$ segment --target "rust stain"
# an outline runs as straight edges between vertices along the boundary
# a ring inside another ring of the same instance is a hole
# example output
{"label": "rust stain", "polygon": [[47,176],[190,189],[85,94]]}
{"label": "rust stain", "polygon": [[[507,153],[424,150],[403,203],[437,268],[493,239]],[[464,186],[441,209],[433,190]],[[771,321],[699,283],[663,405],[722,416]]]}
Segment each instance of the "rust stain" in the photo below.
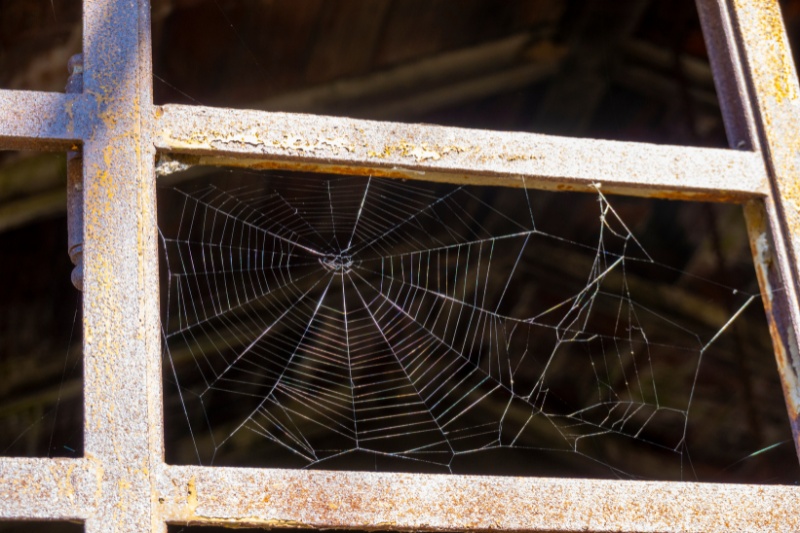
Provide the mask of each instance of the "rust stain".
{"label": "rust stain", "polygon": [[196,511],[198,504],[198,502],[196,478],[193,475],[189,480],[186,487],[186,503],[191,513],[194,514]]}
{"label": "rust stain", "polygon": [[[341,137],[334,137],[318,136],[310,139],[299,135],[291,135],[287,134],[281,139],[271,140],[272,145],[280,149],[308,153],[313,153],[319,151],[325,151],[332,152],[336,154],[343,150],[351,153],[355,151],[354,145]],[[242,142],[235,139],[227,142]],[[259,137],[258,144],[263,144]]]}
{"label": "rust stain", "polygon": [[[773,72],[774,93],[779,104],[788,99],[797,99],[793,59],[790,55],[787,47],[777,43],[769,48],[773,53],[771,60],[766,66]],[[764,3],[762,10],[763,15],[762,22],[762,36],[766,36],[778,42],[784,39],[785,32],[778,2],[772,1]]]}
{"label": "rust stain", "polygon": [[793,100],[798,97],[796,84],[794,63],[788,48],[784,43],[785,33],[779,3],[775,1],[736,0],[737,10],[742,13],[741,22],[748,26],[743,33],[745,40],[759,39],[759,45],[750,44],[752,49],[760,49],[764,51],[764,57],[750,57],[750,66],[756,71],[755,82],[760,86],[758,91],[762,96],[771,95],[779,105],[787,100]]}
{"label": "rust stain", "polygon": [[797,374],[797,370],[800,366],[800,353],[798,353],[798,341],[791,322],[789,310],[780,308],[791,304],[782,296],[783,292],[780,287],[783,283],[775,257],[775,247],[770,237],[767,216],[763,203],[751,202],[745,205],[750,245],[762,294],[762,298],[773,343],[773,349],[780,376],[790,422],[795,440],[796,448],[800,454],[800,413],[797,408],[800,404],[800,378]]}
{"label": "rust stain", "polygon": [[381,148],[376,150],[372,149],[365,145],[367,157],[380,159],[389,158],[397,156],[413,158],[418,162],[428,161],[432,160],[437,161],[451,153],[456,154],[468,151],[476,151],[474,148],[457,145],[445,145],[433,144],[425,142],[419,144],[415,144],[404,139],[399,140],[399,141],[385,145]]}
{"label": "rust stain", "polygon": [[127,499],[126,493],[131,489],[132,485],[127,479],[122,478],[118,480],[117,484],[118,486],[118,500],[116,505],[120,510],[124,512],[127,507]]}
{"label": "rust stain", "polygon": [[[180,171],[192,165],[202,165],[245,168],[261,170],[290,170],[294,171],[394,178],[405,180],[420,180],[461,185],[484,185],[547,190],[584,192],[596,192],[595,183],[588,183],[582,180],[575,180],[570,182],[556,181],[545,178],[485,174],[468,174],[447,169],[439,170],[435,167],[424,171],[392,165],[339,164],[321,160],[314,162],[292,160],[240,158],[225,156],[202,155],[184,156],[179,155],[174,159],[163,157],[159,162],[159,168],[163,170],[163,174],[169,174],[173,170]],[[604,184],[604,191],[613,194],[680,200],[721,202],[726,203],[743,203],[753,198],[750,194],[726,191],[681,189],[682,190],[654,190],[633,182],[629,184],[609,183]]]}

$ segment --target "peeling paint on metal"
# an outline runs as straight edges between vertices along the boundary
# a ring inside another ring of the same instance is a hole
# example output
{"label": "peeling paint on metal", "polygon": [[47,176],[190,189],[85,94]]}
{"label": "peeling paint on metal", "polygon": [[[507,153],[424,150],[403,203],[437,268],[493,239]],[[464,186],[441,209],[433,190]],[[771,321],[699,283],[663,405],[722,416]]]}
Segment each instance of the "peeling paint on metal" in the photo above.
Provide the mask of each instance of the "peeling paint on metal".
{"label": "peeling paint on metal", "polygon": [[600,179],[609,193],[655,197],[728,201],[741,201],[766,194],[768,182],[763,163],[757,154],[749,152],[567,138],[544,135],[377,122],[353,119],[173,105],[159,106],[153,116],[159,134],[154,141],[161,150],[178,153],[175,160],[197,164],[226,164],[256,168],[287,168],[460,183],[467,182],[505,186],[592,191],[592,184]]}
{"label": "peeling paint on metal", "polygon": [[780,241],[779,226],[776,222],[770,228],[770,221],[774,222],[777,217],[767,214],[770,209],[774,211],[771,201],[767,203],[754,201],[746,204],[745,211],[754,263],[762,294],[762,298],[773,342],[773,347],[787,407],[788,415],[795,441],[796,448],[800,451],[800,414],[797,409],[800,404],[800,377],[796,369],[800,369],[800,354],[798,350],[796,331],[792,315],[797,313],[796,301],[792,289],[786,287],[784,266],[788,264],[787,253],[775,241]]}

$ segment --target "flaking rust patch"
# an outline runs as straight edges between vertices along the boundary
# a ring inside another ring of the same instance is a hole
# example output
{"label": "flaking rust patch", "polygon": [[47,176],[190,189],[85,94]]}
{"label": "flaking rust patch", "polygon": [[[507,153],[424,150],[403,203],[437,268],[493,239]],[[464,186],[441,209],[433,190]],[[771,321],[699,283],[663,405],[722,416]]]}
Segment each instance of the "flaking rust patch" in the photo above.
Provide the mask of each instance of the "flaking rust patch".
{"label": "flaking rust patch", "polygon": [[437,161],[443,157],[451,153],[457,154],[467,151],[467,148],[457,145],[439,146],[441,145],[431,145],[427,143],[414,144],[404,140],[399,141],[399,142],[385,146],[381,151],[368,150],[367,156],[381,159],[398,155],[405,157],[413,157],[417,162],[428,161],[432,160]]}
{"label": "flaking rust patch", "polygon": [[503,157],[505,161],[509,162],[522,161],[531,161],[540,159],[540,155],[528,154],[518,154],[508,154]]}
{"label": "flaking rust patch", "polygon": [[438,151],[430,150],[424,144],[421,146],[417,146],[409,152],[409,155],[415,157],[417,161],[432,160],[437,160],[441,159],[441,155]]}
{"label": "flaking rust patch", "polygon": [[355,149],[354,145],[347,143],[344,139],[340,138],[322,138],[317,140],[318,145],[322,146],[326,146],[338,153],[342,149],[350,153],[354,153]]}
{"label": "flaking rust patch", "polygon": [[310,152],[316,151],[314,146],[313,146],[300,136],[295,136],[285,135],[282,140],[274,140],[273,143],[275,146],[284,150],[290,150]]}
{"label": "flaking rust patch", "polygon": [[263,147],[269,144],[281,150],[308,153],[314,153],[318,151],[328,151],[337,154],[343,151],[351,153],[355,152],[355,146],[344,138],[336,137],[320,137],[313,139],[308,139],[302,136],[285,134],[282,139],[264,140],[258,132],[251,131],[232,135],[213,137],[205,135],[193,138],[203,144],[213,146],[218,144],[227,145],[247,145],[257,147]]}
{"label": "flaking rust patch", "polygon": [[237,135],[221,138],[215,138],[211,139],[211,144],[219,143],[226,144],[244,144],[252,146],[263,146],[264,142],[259,138],[257,134],[252,133]]}
{"label": "flaking rust patch", "polygon": [[283,139],[271,141],[273,145],[283,150],[289,150],[310,153],[314,153],[319,150],[326,151],[331,151],[337,154],[342,150],[352,153],[355,151],[355,147],[341,138],[321,137],[311,140],[305,138],[297,135],[284,135]]}
{"label": "flaking rust patch", "polygon": [[766,233],[762,233],[757,236],[756,243],[757,256],[756,258],[757,262],[764,268],[766,277],[766,271],[772,263],[772,255],[768,237]]}

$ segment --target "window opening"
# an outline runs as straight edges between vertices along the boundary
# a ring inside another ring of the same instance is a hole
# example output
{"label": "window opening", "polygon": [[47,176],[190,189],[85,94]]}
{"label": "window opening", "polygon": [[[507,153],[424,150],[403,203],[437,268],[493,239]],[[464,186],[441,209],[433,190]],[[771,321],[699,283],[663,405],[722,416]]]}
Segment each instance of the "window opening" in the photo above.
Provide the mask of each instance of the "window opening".
{"label": "window opening", "polygon": [[[773,361],[759,356],[770,345],[742,223],[735,206],[646,201],[592,194],[551,193],[513,188],[465,186],[365,177],[197,168],[167,177],[159,195],[168,461],[187,464],[273,466],[306,468],[702,480],[795,481],[798,472],[772,467],[765,455],[758,474],[737,462],[758,451],[764,438],[793,457],[788,424],[774,427],[765,421],[784,411],[781,395],[753,392],[779,389]],[[716,213],[728,223],[729,254],[715,240]],[[719,272],[736,271],[728,284]]]}

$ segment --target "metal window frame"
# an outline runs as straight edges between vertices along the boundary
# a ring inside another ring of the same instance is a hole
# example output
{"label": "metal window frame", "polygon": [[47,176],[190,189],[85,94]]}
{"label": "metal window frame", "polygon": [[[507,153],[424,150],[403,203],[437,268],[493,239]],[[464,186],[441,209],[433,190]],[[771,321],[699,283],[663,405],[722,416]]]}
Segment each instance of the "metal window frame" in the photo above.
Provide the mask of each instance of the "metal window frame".
{"label": "metal window frame", "polygon": [[338,118],[173,105],[153,106],[149,0],[84,0],[83,92],[72,94],[0,90],[0,149],[70,150],[80,146],[83,154],[84,260],[84,457],[78,459],[0,458],[0,519],[82,520],[86,531],[165,532],[167,523],[211,523],[240,526],[429,530],[704,531],[800,529],[800,487],[776,486],[276,470],[165,465],[164,460],[155,195],[156,151],[197,162],[267,168],[307,169],[419,179],[518,185],[523,175],[527,186],[550,189],[591,190],[665,198],[703,199],[743,204],[795,441],[800,451],[800,354],[796,336],[800,322],[800,159],[800,92],[777,0],[697,0],[732,150],[716,150],[364,121]]}

